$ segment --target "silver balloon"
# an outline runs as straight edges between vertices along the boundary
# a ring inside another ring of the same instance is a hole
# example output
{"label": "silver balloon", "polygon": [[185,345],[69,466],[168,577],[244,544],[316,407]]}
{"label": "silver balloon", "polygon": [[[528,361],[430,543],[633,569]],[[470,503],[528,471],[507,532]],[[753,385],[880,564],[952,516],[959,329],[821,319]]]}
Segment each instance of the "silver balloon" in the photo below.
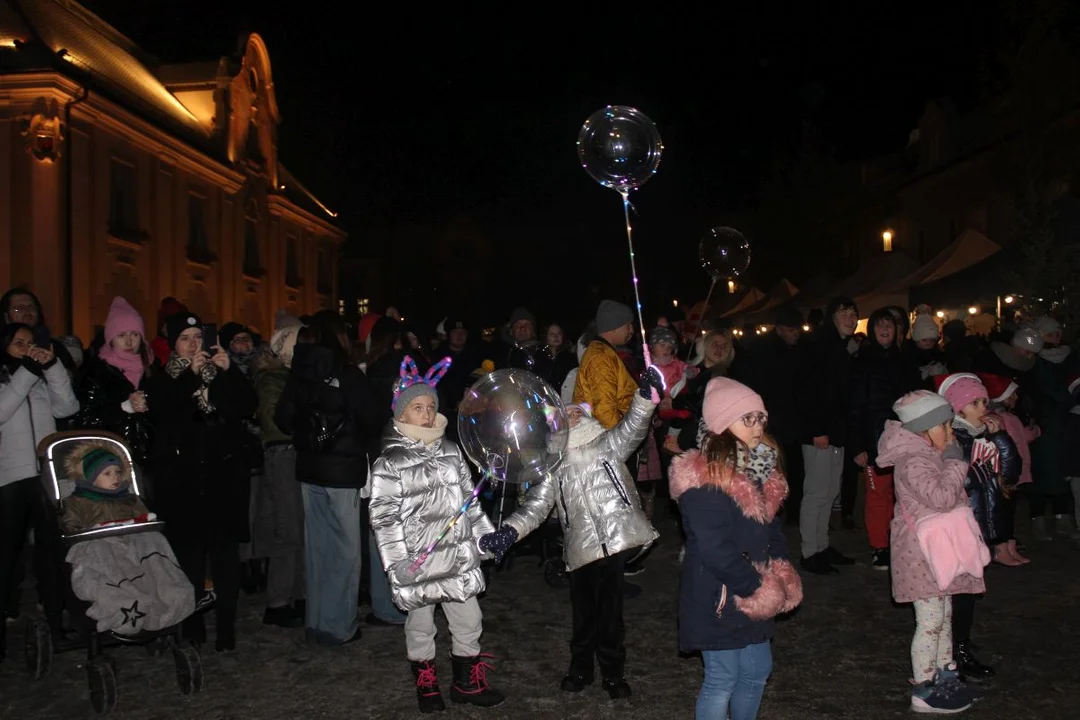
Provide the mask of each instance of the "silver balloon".
{"label": "silver balloon", "polygon": [[459,441],[466,455],[478,466],[498,479],[517,483],[538,482],[557,467],[566,448],[569,434],[569,423],[560,397],[550,385],[533,373],[519,369],[504,369],[492,372],[480,379],[467,391],[459,407],[458,424]]}
{"label": "silver balloon", "polygon": [[577,143],[578,155],[584,169],[599,183],[622,193],[640,187],[657,171],[663,149],[660,135],[654,123],[636,108],[615,105],[606,107],[594,113],[587,119],[579,132]]}
{"label": "silver balloon", "polygon": [[699,245],[699,256],[702,266],[713,280],[725,279],[732,280],[739,278],[748,270],[751,258],[751,247],[749,241],[738,231],[731,227],[714,227],[706,232]]}

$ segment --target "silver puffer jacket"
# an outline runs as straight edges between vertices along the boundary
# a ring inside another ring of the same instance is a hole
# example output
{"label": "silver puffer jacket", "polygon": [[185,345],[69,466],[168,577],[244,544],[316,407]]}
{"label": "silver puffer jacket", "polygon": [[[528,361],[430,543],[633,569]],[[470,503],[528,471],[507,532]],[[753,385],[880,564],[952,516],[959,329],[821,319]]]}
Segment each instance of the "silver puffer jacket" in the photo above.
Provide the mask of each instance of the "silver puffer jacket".
{"label": "silver puffer jacket", "polygon": [[[480,564],[484,557],[477,545],[478,537],[495,530],[476,501],[439,543],[412,578],[407,568],[451,522],[474,489],[470,470],[458,446],[450,440],[441,437],[428,445],[405,436],[391,420],[384,433],[382,453],[373,466],[371,496],[369,512],[380,555],[390,583],[394,604],[405,611],[447,601],[462,602],[481,593],[485,586]],[[438,414],[436,427],[445,428],[447,418]]]}
{"label": "silver puffer jacket", "polygon": [[523,538],[546,520],[553,506],[557,508],[564,535],[564,559],[569,572],[602,558],[651,543],[659,536],[643,512],[635,485],[625,465],[630,454],[639,446],[649,430],[654,407],[650,401],[635,394],[630,410],[615,427],[602,433],[581,447],[570,449],[553,475],[529,489],[523,505],[505,521]]}

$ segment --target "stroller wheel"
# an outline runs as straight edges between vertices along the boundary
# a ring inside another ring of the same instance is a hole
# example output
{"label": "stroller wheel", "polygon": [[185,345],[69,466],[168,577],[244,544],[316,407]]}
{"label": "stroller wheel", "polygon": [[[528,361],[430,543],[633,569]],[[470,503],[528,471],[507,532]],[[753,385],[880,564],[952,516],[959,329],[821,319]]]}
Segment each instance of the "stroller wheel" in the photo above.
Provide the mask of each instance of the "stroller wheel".
{"label": "stroller wheel", "polygon": [[203,685],[203,676],[201,662],[201,657],[197,649],[186,641],[174,646],[172,650],[176,668],[176,675],[180,691],[186,695],[200,692]]}
{"label": "stroller wheel", "polygon": [[562,560],[553,558],[547,561],[544,566],[544,575],[545,581],[551,588],[564,588],[567,584],[565,565]]}
{"label": "stroller wheel", "polygon": [[117,702],[117,686],[114,666],[111,660],[105,656],[99,655],[91,660],[87,667],[87,673],[91,704],[96,712],[100,714],[106,714],[114,710]]}
{"label": "stroller wheel", "polygon": [[25,656],[27,671],[32,680],[38,680],[45,676],[49,671],[53,654],[52,634],[48,624],[45,619],[28,619],[25,652]]}

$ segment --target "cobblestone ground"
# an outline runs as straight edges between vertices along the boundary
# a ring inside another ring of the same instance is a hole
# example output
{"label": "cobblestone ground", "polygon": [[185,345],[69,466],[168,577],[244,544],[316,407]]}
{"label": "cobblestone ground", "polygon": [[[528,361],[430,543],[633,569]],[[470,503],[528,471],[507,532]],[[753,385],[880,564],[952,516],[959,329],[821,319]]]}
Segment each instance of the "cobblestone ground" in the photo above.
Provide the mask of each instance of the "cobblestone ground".
{"label": "cobblestone ground", "polygon": [[[451,706],[446,716],[464,718],[620,718],[665,719],[690,717],[701,676],[700,660],[678,655],[675,630],[678,577],[678,533],[669,518],[658,518],[663,540],[647,561],[647,571],[633,579],[644,587],[643,595],[627,602],[629,677],[635,696],[615,705],[595,686],[574,697],[557,689],[566,664],[570,610],[567,592],[547,587],[533,557],[519,557],[511,571],[497,574],[482,605],[485,616],[484,648],[496,656],[494,683],[509,695],[505,705],[488,711]],[[302,630],[288,631],[262,626],[260,597],[243,598],[239,648],[233,655],[204,654],[205,691],[186,698],[177,692],[171,659],[149,657],[139,648],[113,650],[121,686],[116,716],[133,720],[270,720],[302,718],[405,718],[417,716],[400,628],[366,628],[361,642],[333,650],[311,650],[302,643]],[[774,645],[775,668],[759,715],[764,720],[805,720],[809,718],[879,718],[908,716],[908,646],[914,622],[911,607],[891,605],[888,574],[871,570],[861,532],[837,533],[837,545],[859,557],[860,564],[835,577],[805,577],[806,601],[798,614],[780,625]],[[1030,547],[1034,563],[1022,568],[988,568],[988,593],[978,606],[976,641],[998,668],[998,679],[990,694],[967,715],[988,720],[1073,716],[1080,685],[1076,608],[1080,606],[1080,552],[1074,544],[1061,540]],[[14,625],[9,640],[10,659],[0,667],[0,719],[91,717],[81,654],[59,654],[47,679],[28,682],[21,664],[22,626]],[[440,655],[449,651],[444,622],[440,624]],[[450,662],[439,661],[445,678]]]}

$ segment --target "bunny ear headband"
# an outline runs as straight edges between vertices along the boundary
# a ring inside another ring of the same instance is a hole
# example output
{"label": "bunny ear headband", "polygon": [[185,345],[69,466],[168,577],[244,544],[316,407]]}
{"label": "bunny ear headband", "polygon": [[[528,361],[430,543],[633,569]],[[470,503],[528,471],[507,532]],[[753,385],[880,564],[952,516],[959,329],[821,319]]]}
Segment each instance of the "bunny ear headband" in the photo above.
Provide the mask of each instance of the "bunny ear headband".
{"label": "bunny ear headband", "polygon": [[434,388],[450,368],[452,361],[451,357],[447,356],[430,368],[424,376],[420,375],[415,362],[410,356],[406,355],[401,363],[399,371],[399,380],[394,390],[392,406],[396,407],[396,403],[401,393],[408,388],[417,384],[424,384]]}

